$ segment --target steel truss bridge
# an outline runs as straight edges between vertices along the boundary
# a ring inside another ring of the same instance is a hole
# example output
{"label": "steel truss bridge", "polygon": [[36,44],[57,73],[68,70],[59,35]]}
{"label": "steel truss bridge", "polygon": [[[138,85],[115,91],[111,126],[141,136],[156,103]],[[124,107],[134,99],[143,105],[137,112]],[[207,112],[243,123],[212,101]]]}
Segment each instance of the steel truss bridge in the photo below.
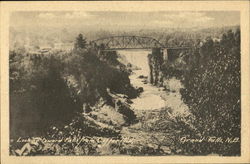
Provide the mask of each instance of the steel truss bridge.
{"label": "steel truss bridge", "polygon": [[157,40],[151,37],[139,36],[110,36],[112,37],[101,38],[90,42],[90,45],[100,47],[107,51],[119,50],[134,49],[151,49],[155,48],[166,49],[174,49],[181,50],[190,49],[190,47],[167,47],[163,45]]}

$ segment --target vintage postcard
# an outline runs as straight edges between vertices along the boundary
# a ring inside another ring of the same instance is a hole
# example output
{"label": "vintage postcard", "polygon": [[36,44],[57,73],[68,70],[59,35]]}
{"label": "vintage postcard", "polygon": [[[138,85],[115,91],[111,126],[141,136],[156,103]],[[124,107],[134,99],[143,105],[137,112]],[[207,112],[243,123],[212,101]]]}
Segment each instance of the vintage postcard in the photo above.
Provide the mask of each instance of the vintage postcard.
{"label": "vintage postcard", "polygon": [[205,163],[231,163],[250,162],[249,123],[249,1],[115,1],[89,1],[85,2],[1,2],[1,160],[2,164],[67,163]]}

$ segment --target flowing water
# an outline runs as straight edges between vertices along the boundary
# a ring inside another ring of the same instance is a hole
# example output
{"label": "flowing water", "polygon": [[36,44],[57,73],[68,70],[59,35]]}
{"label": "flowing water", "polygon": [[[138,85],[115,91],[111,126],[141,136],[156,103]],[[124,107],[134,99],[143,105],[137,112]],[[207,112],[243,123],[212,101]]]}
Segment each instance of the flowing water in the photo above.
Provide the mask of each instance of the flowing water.
{"label": "flowing water", "polygon": [[[160,96],[162,93],[158,88],[148,83],[149,71],[148,60],[147,55],[151,52],[149,51],[143,51],[139,50],[141,51],[126,51],[118,52],[122,55],[125,56],[128,61],[139,68],[139,70],[134,70],[130,77],[129,76],[131,83],[134,87],[142,87],[143,91],[140,95],[140,96],[134,99],[132,99],[133,104],[131,106],[133,109],[138,110],[146,110],[159,109],[165,106],[166,106],[164,99]],[[144,78],[139,78],[139,76],[144,76]]]}
{"label": "flowing water", "polygon": [[[141,93],[138,97],[132,100],[131,109],[132,107],[139,121],[138,123],[131,125],[127,127],[123,127],[121,132],[122,140],[130,140],[130,146],[140,147],[140,145],[148,146],[152,148],[156,149],[160,146],[163,151],[167,154],[171,154],[170,145],[174,143],[169,143],[176,135],[176,129],[172,128],[168,130],[164,129],[171,121],[174,115],[184,114],[188,114],[188,107],[182,102],[181,98],[180,89],[183,87],[181,83],[178,79],[174,78],[165,81],[164,83],[166,88],[154,86],[149,83],[149,68],[147,55],[152,51],[129,51],[121,51],[117,52],[122,55],[121,56],[125,57],[128,62],[140,69],[134,69],[132,73],[129,77],[132,85],[136,88],[142,87],[143,91]],[[167,87],[168,91],[165,90]]]}
{"label": "flowing water", "polygon": [[[139,68],[138,70],[134,70],[130,77],[129,77],[132,85],[137,88],[142,87],[143,91],[140,95],[140,96],[134,99],[132,99],[132,102],[131,107],[135,110],[149,110],[160,109],[165,107],[169,107],[172,109],[173,113],[183,113],[187,112],[187,106],[182,102],[181,97],[179,90],[183,87],[180,81],[174,78],[170,79],[165,83],[170,91],[171,92],[168,92],[164,91],[164,88],[154,86],[148,82],[150,69],[149,71],[149,68],[147,55],[152,52],[150,51],[146,51],[138,50],[130,51],[119,51],[118,53],[125,57],[127,61],[133,65],[137,66]],[[138,77],[142,75],[143,77],[141,78]]]}

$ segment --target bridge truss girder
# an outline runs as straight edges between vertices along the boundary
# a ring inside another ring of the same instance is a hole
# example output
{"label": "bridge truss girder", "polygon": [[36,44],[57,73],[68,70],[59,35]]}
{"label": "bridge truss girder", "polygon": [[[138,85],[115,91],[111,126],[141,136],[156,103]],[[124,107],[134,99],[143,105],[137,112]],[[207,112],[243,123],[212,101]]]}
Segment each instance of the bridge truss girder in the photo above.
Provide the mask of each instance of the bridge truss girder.
{"label": "bridge truss girder", "polygon": [[111,37],[103,38],[96,40],[95,40],[91,42],[92,46],[93,44],[97,46],[103,46],[104,49],[147,49],[158,48],[162,48],[164,47],[160,42],[155,39],[150,37],[132,36],[113,36]]}

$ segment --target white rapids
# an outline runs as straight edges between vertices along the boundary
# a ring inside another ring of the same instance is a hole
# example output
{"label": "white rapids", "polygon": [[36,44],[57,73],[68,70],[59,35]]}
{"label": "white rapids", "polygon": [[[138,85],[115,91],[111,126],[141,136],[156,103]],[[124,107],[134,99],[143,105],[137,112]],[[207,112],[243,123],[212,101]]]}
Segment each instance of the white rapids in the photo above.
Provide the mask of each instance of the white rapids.
{"label": "white rapids", "polygon": [[137,88],[142,87],[143,91],[140,95],[140,96],[134,99],[132,99],[132,102],[131,107],[136,110],[149,110],[160,109],[166,107],[168,107],[172,109],[173,114],[176,113],[183,114],[187,112],[188,112],[188,107],[183,102],[181,99],[181,94],[180,96],[179,90],[184,86],[182,86],[180,81],[174,78],[168,80],[168,81],[164,82],[170,91],[170,92],[165,91],[164,92],[163,87],[156,87],[149,83],[149,78],[139,78],[139,76],[149,77],[149,72],[148,60],[147,55],[152,52],[150,51],[138,51],[134,50],[136,51],[119,51],[120,54],[126,57],[127,61],[136,66],[140,68],[139,70],[133,70],[133,72],[129,77],[132,85]]}

